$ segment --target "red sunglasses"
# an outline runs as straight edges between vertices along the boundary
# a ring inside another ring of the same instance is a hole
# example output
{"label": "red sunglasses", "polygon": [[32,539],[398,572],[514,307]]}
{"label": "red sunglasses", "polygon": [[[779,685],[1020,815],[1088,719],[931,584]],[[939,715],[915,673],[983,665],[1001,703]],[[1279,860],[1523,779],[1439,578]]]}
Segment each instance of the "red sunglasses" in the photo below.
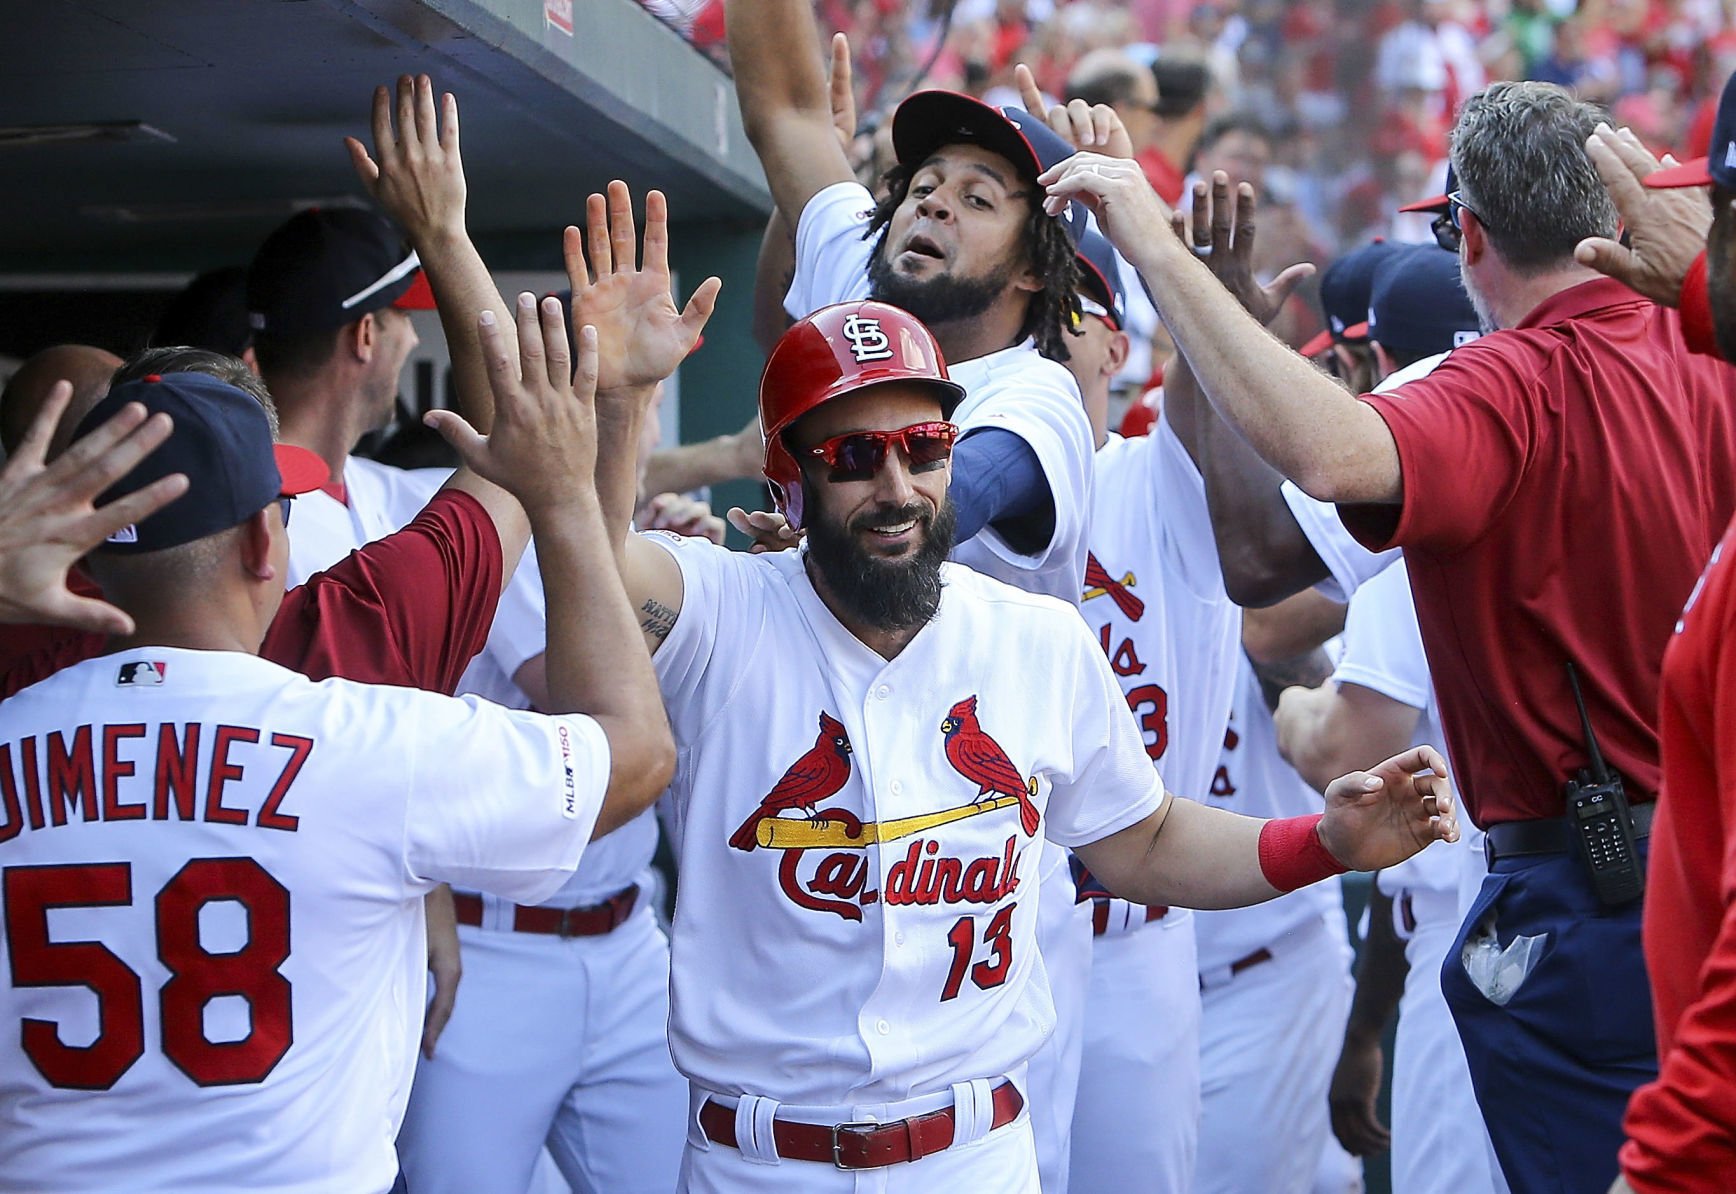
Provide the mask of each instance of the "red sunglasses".
{"label": "red sunglasses", "polygon": [[948,460],[959,433],[957,426],[946,421],[931,421],[913,424],[898,430],[853,432],[834,437],[808,450],[807,455],[823,460],[830,469],[828,479],[832,482],[862,481],[872,479],[884,465],[892,445],[899,444],[909,461],[912,471],[927,471]]}

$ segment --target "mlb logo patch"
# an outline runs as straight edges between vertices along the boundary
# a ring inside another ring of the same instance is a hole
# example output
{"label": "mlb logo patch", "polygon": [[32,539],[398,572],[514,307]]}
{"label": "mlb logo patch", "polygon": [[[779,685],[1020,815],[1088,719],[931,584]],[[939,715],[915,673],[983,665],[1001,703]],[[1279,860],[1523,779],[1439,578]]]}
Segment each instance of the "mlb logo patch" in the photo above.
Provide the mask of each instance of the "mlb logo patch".
{"label": "mlb logo patch", "polygon": [[116,682],[117,686],[162,686],[166,681],[166,669],[167,665],[165,661],[134,661],[121,664],[118,673]]}
{"label": "mlb logo patch", "polygon": [[138,536],[136,524],[128,524],[107,537],[106,542],[114,544],[133,544],[138,542]]}

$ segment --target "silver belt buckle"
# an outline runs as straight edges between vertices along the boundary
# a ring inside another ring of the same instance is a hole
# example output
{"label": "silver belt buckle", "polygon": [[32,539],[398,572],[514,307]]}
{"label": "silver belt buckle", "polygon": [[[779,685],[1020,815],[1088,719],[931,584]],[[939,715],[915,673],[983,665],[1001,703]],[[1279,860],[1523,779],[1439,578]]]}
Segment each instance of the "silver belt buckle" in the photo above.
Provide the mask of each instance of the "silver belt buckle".
{"label": "silver belt buckle", "polygon": [[836,1169],[847,1171],[854,1171],[871,1166],[846,1165],[842,1158],[842,1136],[846,1131],[857,1130],[864,1132],[886,1126],[876,1121],[852,1121],[836,1125],[831,1129],[833,1162]]}

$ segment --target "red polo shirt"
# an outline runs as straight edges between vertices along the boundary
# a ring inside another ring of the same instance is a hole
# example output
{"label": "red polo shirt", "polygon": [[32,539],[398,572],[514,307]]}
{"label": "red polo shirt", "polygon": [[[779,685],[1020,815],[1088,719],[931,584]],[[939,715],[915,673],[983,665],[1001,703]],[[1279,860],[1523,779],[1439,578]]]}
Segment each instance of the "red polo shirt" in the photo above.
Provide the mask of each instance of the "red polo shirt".
{"label": "red polo shirt", "polygon": [[[466,667],[486,642],[502,588],[503,560],[497,529],[483,506],[466,492],[442,489],[406,528],[369,544],[288,592],[261,645],[260,656],[319,681],[331,677],[451,693]],[[0,626],[0,699],[108,649],[105,636],[63,628]],[[81,577],[74,589],[94,594],[96,588]]]}
{"label": "red polo shirt", "polygon": [[1419,620],[1466,809],[1479,825],[1560,815],[1562,782],[1587,759],[1563,665],[1574,661],[1604,754],[1639,801],[1652,799],[1659,781],[1657,705],[1661,659],[1677,614],[1736,505],[1736,370],[1686,349],[1676,317],[1608,278],[1571,287],[1544,301],[1517,325],[1456,349],[1434,372],[1389,394],[1362,396],[1381,414],[1396,440],[1405,490],[1401,506],[1342,507],[1346,524],[1368,547],[1404,547]]}
{"label": "red polo shirt", "polygon": [[1659,1079],[1636,1092],[1628,1107],[1622,1168],[1639,1194],[1692,1194],[1729,1188],[1736,1166],[1736,566],[1736,523],[1732,523],[1681,617],[1663,662],[1661,709],[1663,795],[1653,828],[1643,931],[1661,1066]]}

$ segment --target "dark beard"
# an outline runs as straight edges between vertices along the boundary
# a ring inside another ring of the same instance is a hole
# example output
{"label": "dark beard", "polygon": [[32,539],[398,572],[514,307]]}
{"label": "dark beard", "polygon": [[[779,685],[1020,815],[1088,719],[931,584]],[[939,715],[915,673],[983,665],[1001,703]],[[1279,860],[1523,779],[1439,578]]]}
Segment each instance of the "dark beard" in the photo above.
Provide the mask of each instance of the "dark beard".
{"label": "dark beard", "polygon": [[886,236],[883,232],[879,244],[869,260],[870,297],[904,309],[930,327],[977,318],[987,312],[1004,291],[1011,277],[1011,269],[1004,267],[983,278],[964,278],[942,275],[921,281],[897,274],[886,257]]}
{"label": "dark beard", "polygon": [[900,509],[883,505],[858,516],[847,528],[818,511],[807,527],[808,554],[830,595],[850,617],[880,631],[898,631],[922,627],[937,614],[941,593],[940,569],[953,547],[956,517],[950,503],[944,503],[927,527],[920,545],[902,557],[889,560],[864,553],[853,537],[857,531],[926,517],[926,506],[914,505]]}

